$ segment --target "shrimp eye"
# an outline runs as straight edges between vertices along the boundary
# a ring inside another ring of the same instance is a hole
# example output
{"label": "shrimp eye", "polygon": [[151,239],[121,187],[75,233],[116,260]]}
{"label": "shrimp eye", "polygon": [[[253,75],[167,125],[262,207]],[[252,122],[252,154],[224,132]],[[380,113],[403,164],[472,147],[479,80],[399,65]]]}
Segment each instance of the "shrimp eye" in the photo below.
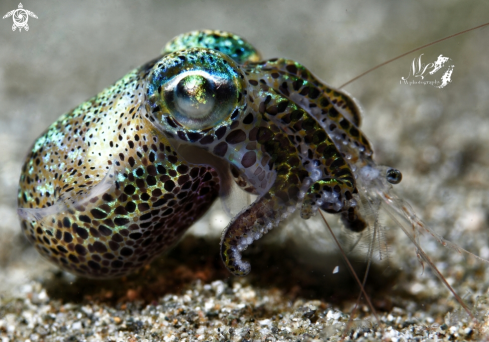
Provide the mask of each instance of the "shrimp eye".
{"label": "shrimp eye", "polygon": [[[149,79],[148,94],[152,114],[159,123],[165,125],[168,115],[181,126],[191,131],[203,130],[213,127],[230,117],[238,105],[241,97],[242,82],[236,63],[227,56],[217,51],[201,48],[194,48],[173,53],[163,57],[153,68]],[[167,127],[170,132],[172,127]]]}
{"label": "shrimp eye", "polygon": [[402,178],[402,174],[399,170],[391,168],[387,170],[386,177],[387,181],[392,184],[397,184],[401,182]]}

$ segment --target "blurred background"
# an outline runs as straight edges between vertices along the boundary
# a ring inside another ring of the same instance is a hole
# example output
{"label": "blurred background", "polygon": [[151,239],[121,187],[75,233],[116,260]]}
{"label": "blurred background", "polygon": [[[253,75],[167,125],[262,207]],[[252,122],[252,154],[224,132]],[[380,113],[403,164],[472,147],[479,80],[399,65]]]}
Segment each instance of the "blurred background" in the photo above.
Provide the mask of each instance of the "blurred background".
{"label": "blurred background", "polygon": [[[35,13],[39,19],[29,18],[29,32],[12,32],[12,17],[0,20],[0,280],[0,293],[54,271],[22,237],[16,213],[17,186],[23,159],[35,139],[60,116],[122,77],[130,70],[157,56],[164,45],[175,35],[196,29],[218,29],[237,33],[256,46],[264,58],[283,57],[299,61],[329,85],[337,86],[378,64],[421,45],[489,21],[489,3],[483,0],[467,2],[462,0],[393,2],[388,0],[342,1],[287,0],[113,1],[85,1],[67,0],[33,1],[22,1],[24,8]],[[396,189],[437,232],[475,253],[488,258],[489,158],[489,64],[489,28],[487,27],[418,51],[373,72],[345,88],[363,107],[363,129],[374,147],[377,162],[399,168],[405,177]],[[464,291],[470,288],[471,293],[484,293],[488,283],[484,271],[475,281],[464,273],[469,267],[482,268],[481,263],[468,262],[457,254],[428,239],[427,249],[439,261],[437,265]],[[434,62],[440,54],[449,57],[454,67],[451,84],[442,89],[427,85],[405,85],[400,83],[401,77],[407,77],[413,60],[422,54],[423,63]],[[294,245],[305,249],[332,250],[321,221],[304,222],[296,220],[284,226],[277,241],[291,240]],[[390,264],[413,277],[431,277],[423,273],[412,246],[401,236],[390,241]],[[229,220],[216,203],[213,210],[190,230],[196,236],[218,236]],[[441,285],[421,290],[408,284],[405,289],[415,294],[423,290],[431,296],[450,297]],[[1,0],[0,7],[2,15],[18,7],[18,1]],[[331,263],[329,273],[338,265]],[[260,263],[257,257],[251,265]]]}

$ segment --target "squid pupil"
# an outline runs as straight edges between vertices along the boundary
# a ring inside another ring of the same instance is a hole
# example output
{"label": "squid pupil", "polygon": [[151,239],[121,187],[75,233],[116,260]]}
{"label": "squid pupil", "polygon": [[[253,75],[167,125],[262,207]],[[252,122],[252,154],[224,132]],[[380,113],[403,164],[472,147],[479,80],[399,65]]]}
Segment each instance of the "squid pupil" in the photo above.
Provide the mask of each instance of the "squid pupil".
{"label": "squid pupil", "polygon": [[392,169],[387,170],[386,177],[388,182],[392,184],[397,184],[401,182],[402,178],[402,174],[399,170],[391,168]]}
{"label": "squid pupil", "polygon": [[197,119],[208,115],[213,109],[215,105],[215,85],[213,81],[201,75],[191,75],[181,79],[178,83],[174,90],[175,104],[178,110],[186,115],[186,116]]}

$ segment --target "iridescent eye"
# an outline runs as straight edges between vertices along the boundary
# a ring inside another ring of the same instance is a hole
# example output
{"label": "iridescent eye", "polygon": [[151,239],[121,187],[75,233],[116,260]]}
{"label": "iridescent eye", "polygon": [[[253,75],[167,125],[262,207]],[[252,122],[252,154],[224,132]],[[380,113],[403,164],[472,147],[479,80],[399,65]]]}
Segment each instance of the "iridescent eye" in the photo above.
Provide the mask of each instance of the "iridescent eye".
{"label": "iridescent eye", "polygon": [[212,79],[208,79],[201,75],[189,75],[180,80],[174,90],[174,98],[175,106],[179,112],[184,113],[190,118],[196,119],[200,119],[210,115],[214,108],[216,102],[215,97],[216,90],[215,85]]}
{"label": "iridescent eye", "polygon": [[181,124],[187,128],[195,130],[200,129],[204,129],[215,125],[232,112],[237,102],[238,94],[235,83],[231,79],[202,70],[192,70],[190,71],[185,71],[176,76],[163,87],[161,96],[165,101],[172,116]]}
{"label": "iridescent eye", "polygon": [[397,184],[401,182],[402,178],[402,174],[399,170],[391,168],[392,169],[388,169],[386,173],[386,178],[389,183],[393,184]]}
{"label": "iridescent eye", "polygon": [[[163,117],[169,115],[175,122],[186,129],[194,131],[203,130],[214,127],[231,116],[238,105],[242,86],[241,76],[238,71],[238,67],[234,61],[227,56],[217,51],[200,48],[196,48],[177,52],[167,55],[154,67],[149,80],[148,92],[152,114],[158,122],[164,125],[169,121]],[[173,129],[171,125],[166,127],[169,131]]]}

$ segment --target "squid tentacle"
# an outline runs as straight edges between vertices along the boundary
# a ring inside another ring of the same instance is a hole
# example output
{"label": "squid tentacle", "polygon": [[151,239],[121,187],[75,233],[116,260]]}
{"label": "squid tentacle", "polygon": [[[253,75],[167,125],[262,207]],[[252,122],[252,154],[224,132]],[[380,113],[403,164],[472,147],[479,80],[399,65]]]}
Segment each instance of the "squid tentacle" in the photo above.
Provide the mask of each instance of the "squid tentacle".
{"label": "squid tentacle", "polygon": [[[293,61],[281,60],[274,61],[258,66],[262,68],[253,67],[250,71],[250,77],[256,78],[256,81],[266,85],[271,88],[276,89],[283,95],[299,105],[317,120],[321,124],[331,137],[338,141],[340,148],[353,157],[361,155],[371,156],[373,151],[367,139],[356,124],[360,122],[359,109],[353,104],[351,99],[346,100],[346,95],[340,93],[322,84],[316,79],[312,75],[309,71],[297,63],[293,64],[289,64],[282,70],[274,66],[275,62],[283,64]],[[292,66],[291,70],[296,72],[292,73],[285,68]],[[304,74],[305,77],[299,76],[295,74]]]}
{"label": "squid tentacle", "polygon": [[301,64],[295,61],[282,58],[273,60],[269,60],[262,67],[270,71],[275,70],[290,75],[298,76],[300,79],[305,80],[321,90],[323,94],[336,109],[356,126],[360,127],[362,118],[360,109],[357,104],[351,96],[345,92],[327,85],[318,79],[306,68]]}
{"label": "squid tentacle", "polygon": [[246,275],[250,269],[249,263],[241,261],[241,253],[246,247],[266,233],[293,212],[299,199],[299,193],[305,190],[305,180],[308,176],[308,172],[303,168],[295,146],[290,141],[285,134],[272,124],[268,127],[259,127],[257,134],[257,142],[261,144],[266,152],[270,157],[270,161],[276,174],[274,182],[268,193],[261,197],[250,206],[237,215],[223,233],[221,241],[221,256],[227,268],[235,275]]}
{"label": "squid tentacle", "polygon": [[[352,200],[352,193],[356,193],[354,176],[350,168],[333,142],[320,125],[308,113],[286,98],[279,94],[268,91],[264,93],[263,89],[256,89],[256,97],[261,100],[258,106],[256,101],[251,105],[258,108],[259,112],[286,132],[291,140],[298,146],[301,151],[300,156],[303,164],[309,172],[309,177],[313,184],[309,188],[306,194],[301,195],[302,203],[301,216],[306,219],[312,216],[319,206],[324,210],[331,212],[343,211],[349,207],[348,201]],[[261,87],[257,84],[256,88]]]}

